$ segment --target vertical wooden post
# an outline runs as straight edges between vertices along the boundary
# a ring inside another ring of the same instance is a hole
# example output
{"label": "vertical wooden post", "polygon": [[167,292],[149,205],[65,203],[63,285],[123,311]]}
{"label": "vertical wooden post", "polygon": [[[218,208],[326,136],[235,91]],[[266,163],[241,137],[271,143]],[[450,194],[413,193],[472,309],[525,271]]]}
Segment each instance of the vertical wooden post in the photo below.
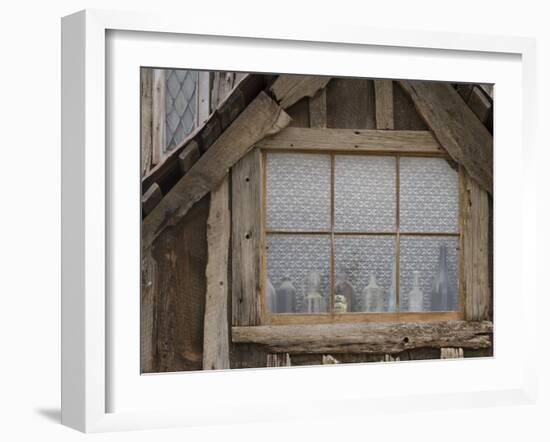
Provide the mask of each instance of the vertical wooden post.
{"label": "vertical wooden post", "polygon": [[228,274],[230,227],[231,221],[229,203],[229,181],[227,176],[218,188],[211,193],[210,206],[207,224],[208,259],[206,269],[206,280],[207,280],[204,325],[203,363],[203,370],[230,368],[229,359],[228,288]]}
{"label": "vertical wooden post", "polygon": [[153,89],[152,98],[153,120],[152,147],[152,166],[162,162],[165,145],[165,75],[165,71],[161,69],[153,69]]}
{"label": "vertical wooden post", "polygon": [[153,120],[153,70],[150,68],[141,68],[140,73],[141,114],[141,176],[143,177],[149,170],[151,166],[152,156],[152,142]]}
{"label": "vertical wooden post", "polygon": [[394,129],[393,97],[393,85],[392,80],[374,80],[375,97],[376,103],[375,105],[376,109],[376,123],[377,129]]}

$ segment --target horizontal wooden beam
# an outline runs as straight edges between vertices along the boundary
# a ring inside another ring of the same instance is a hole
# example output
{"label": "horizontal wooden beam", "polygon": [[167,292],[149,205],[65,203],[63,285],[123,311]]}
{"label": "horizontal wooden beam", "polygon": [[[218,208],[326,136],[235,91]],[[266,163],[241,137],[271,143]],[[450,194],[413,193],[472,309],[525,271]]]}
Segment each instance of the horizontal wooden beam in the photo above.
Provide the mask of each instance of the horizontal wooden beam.
{"label": "horizontal wooden beam", "polygon": [[446,154],[430,131],[363,130],[343,129],[305,128],[289,127],[276,134],[260,141],[256,146],[263,148],[290,150],[310,150],[356,152],[386,152],[432,154]]}
{"label": "horizontal wooden beam", "polygon": [[403,89],[411,98],[417,110],[441,145],[456,162],[465,167],[471,177],[492,195],[493,184],[493,136],[464,101],[459,94],[449,83],[439,82],[400,80],[400,84]]}
{"label": "horizontal wooden beam", "polygon": [[147,248],[166,227],[177,224],[194,204],[207,194],[218,186],[233,165],[251,149],[253,145],[266,136],[277,132],[288,125],[291,119],[267,94],[261,92],[200,158],[188,173],[184,175],[162,200],[144,220],[142,226],[142,245]]}
{"label": "horizontal wooden beam", "polygon": [[313,97],[318,91],[326,86],[332,77],[313,76],[307,75],[280,75],[275,81],[271,87],[270,90],[277,102],[285,109],[291,106],[304,97]]}
{"label": "horizontal wooden beam", "polygon": [[274,353],[368,353],[395,353],[417,348],[428,347],[439,348],[458,347],[472,349],[489,348],[492,344],[493,323],[487,321],[473,322],[463,321],[445,321],[441,322],[411,323],[373,323],[339,324],[291,325],[232,327],[232,338],[234,343],[252,343],[265,346],[268,351]]}

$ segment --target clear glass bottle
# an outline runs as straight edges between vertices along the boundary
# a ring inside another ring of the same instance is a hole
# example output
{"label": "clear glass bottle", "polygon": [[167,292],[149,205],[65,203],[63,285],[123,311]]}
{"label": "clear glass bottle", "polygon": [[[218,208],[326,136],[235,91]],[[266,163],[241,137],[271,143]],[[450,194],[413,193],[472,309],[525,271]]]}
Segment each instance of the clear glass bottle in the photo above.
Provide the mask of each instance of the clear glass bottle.
{"label": "clear glass bottle", "polygon": [[363,302],[363,310],[370,312],[380,312],[384,311],[384,296],[385,292],[384,288],[380,287],[377,283],[375,274],[371,274],[368,285],[364,289],[362,294]]}
{"label": "clear glass bottle", "polygon": [[408,294],[409,311],[418,312],[425,310],[423,305],[424,297],[422,290],[420,288],[420,271],[413,271],[413,286],[412,290]]}
{"label": "clear glass bottle", "polygon": [[452,309],[452,296],[450,296],[448,271],[446,258],[447,256],[447,249],[446,245],[440,245],[439,252],[439,259],[437,272],[435,277],[434,277],[432,289],[432,311],[446,311]]}
{"label": "clear glass bottle", "polygon": [[356,305],[357,303],[355,299],[355,292],[354,288],[348,279],[347,274],[343,271],[339,271],[335,277],[335,295],[342,295],[346,300],[347,307],[348,311],[359,311]]}
{"label": "clear glass bottle", "polygon": [[272,283],[271,284],[270,277],[266,278],[266,307],[268,312],[275,313],[277,312],[277,296],[276,291]]}
{"label": "clear glass bottle", "polygon": [[276,291],[277,295],[277,313],[292,313],[296,312],[296,290],[289,277],[288,276],[284,276],[281,283]]}
{"label": "clear glass bottle", "polygon": [[305,308],[307,313],[318,313],[322,311],[323,307],[323,297],[321,294],[321,276],[318,271],[312,270],[307,275],[306,291],[305,302],[306,306]]}

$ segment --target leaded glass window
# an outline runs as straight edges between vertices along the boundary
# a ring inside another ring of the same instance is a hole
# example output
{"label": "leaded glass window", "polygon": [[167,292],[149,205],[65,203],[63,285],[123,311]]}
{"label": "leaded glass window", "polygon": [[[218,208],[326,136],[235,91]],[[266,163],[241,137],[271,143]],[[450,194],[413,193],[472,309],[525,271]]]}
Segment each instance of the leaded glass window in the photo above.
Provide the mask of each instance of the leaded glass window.
{"label": "leaded glass window", "polygon": [[286,153],[269,151],[264,153],[265,181],[265,245],[264,292],[266,311],[273,314],[314,314],[454,312],[459,309],[460,232],[459,227],[459,173],[455,164],[443,157],[432,158],[396,155],[365,155],[330,153]]}

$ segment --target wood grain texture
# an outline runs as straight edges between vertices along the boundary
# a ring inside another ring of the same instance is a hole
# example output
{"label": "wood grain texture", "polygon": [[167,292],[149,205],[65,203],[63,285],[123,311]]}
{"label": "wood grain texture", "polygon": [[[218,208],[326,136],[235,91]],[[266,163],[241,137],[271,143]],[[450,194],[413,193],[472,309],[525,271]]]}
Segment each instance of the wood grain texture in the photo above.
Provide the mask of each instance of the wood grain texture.
{"label": "wood grain texture", "polygon": [[161,201],[162,197],[162,193],[160,188],[157,183],[153,183],[147,191],[143,195],[141,199],[142,208],[142,212],[145,216],[151,212],[157,204]]}
{"label": "wood grain texture", "polygon": [[323,88],[314,95],[313,97],[309,98],[309,126],[313,128],[327,128],[327,111],[326,92],[326,88]]}
{"label": "wood grain texture", "polygon": [[471,177],[475,180],[486,190],[492,194],[493,180],[493,137],[460,96],[458,92],[448,83],[440,82],[417,81],[401,80],[400,85],[411,97],[419,113],[430,128],[441,145],[455,161],[465,167]]}
{"label": "wood grain texture", "polygon": [[165,372],[202,369],[206,282],[207,245],[206,222],[209,210],[209,194],[202,199],[189,211],[178,225],[164,230],[154,243],[152,249],[153,257],[157,265],[156,270],[155,314],[156,332],[154,372]]}
{"label": "wood grain texture", "polygon": [[232,325],[259,325],[261,320],[261,311],[260,296],[261,288],[260,273],[261,264],[260,260],[261,240],[261,210],[262,206],[261,197],[261,161],[259,149],[254,149],[239,161],[232,169],[232,298]]}
{"label": "wood grain texture", "polygon": [[326,77],[305,75],[280,75],[271,86],[270,91],[283,109],[286,109],[305,97],[311,97],[315,95],[317,91],[325,87],[330,80],[330,77]]}
{"label": "wood grain texture", "polygon": [[305,97],[300,100],[291,106],[285,109],[285,112],[290,116],[292,120],[288,127],[299,127],[306,128],[310,127],[309,99],[310,98]]}
{"label": "wood grain texture", "polygon": [[478,86],[474,86],[467,102],[469,107],[483,124],[485,125],[487,121],[489,116],[492,112],[492,104],[491,100],[487,97],[484,91]]}
{"label": "wood grain texture", "polygon": [[200,157],[200,153],[197,141],[193,140],[187,144],[178,157],[180,167],[182,174],[189,172],[194,164],[197,162]]}
{"label": "wood grain texture", "polygon": [[316,150],[362,152],[377,152],[445,154],[445,152],[434,137],[429,131],[397,131],[375,130],[327,129],[301,128],[289,127],[281,130],[278,134],[265,138],[256,144],[262,148],[300,150]]}
{"label": "wood grain texture", "polygon": [[489,266],[489,208],[488,193],[465,172],[461,180],[462,211],[463,233],[463,263],[464,269],[463,273],[464,283],[464,311],[466,320],[489,320],[490,303]]}
{"label": "wood grain texture", "polygon": [[373,81],[368,79],[334,78],[329,83],[326,88],[327,102],[327,127],[331,128],[354,129],[376,129],[375,114],[375,101]]}
{"label": "wood grain texture", "polygon": [[419,115],[410,96],[404,91],[397,81],[393,81],[393,99],[394,121],[394,130],[429,130],[423,119]]}
{"label": "wood grain texture", "polygon": [[175,225],[195,203],[219,184],[233,165],[250,150],[253,145],[266,136],[276,133],[289,124],[290,118],[275,102],[262,92],[252,102],[201,157],[190,171],[181,178],[178,182],[155,208],[145,219],[142,226],[142,241],[145,246],[149,245],[167,226]]}
{"label": "wood grain texture", "polygon": [[393,102],[393,80],[374,80],[375,99],[376,101],[375,108],[376,106],[376,128],[385,130],[394,129]]}
{"label": "wood grain texture", "polygon": [[459,347],[460,348],[441,348],[441,359],[449,359],[464,358],[464,351],[463,349]]}
{"label": "wood grain texture", "polygon": [[207,229],[208,260],[206,267],[206,294],[204,324],[203,369],[207,370],[214,369],[225,369],[230,368],[229,354],[228,291],[228,272],[231,218],[229,204],[229,181],[227,177],[222,182],[219,187],[211,192]]}
{"label": "wood grain texture", "polygon": [[374,323],[307,325],[292,325],[241,327],[232,327],[232,342],[261,344],[270,352],[277,353],[351,353],[386,353],[391,354],[417,348],[428,347],[440,348],[444,347],[487,348],[491,346],[492,322],[444,321],[446,322],[412,323]]}
{"label": "wood grain texture", "polygon": [[148,172],[151,167],[152,155],[152,143],[153,121],[153,72],[151,68],[140,68],[140,89],[141,129],[140,133],[141,143],[141,171],[142,177]]}
{"label": "wood grain texture", "polygon": [[280,354],[267,354],[267,361],[266,366],[269,367],[278,367],[291,366],[291,361],[290,357],[288,353],[284,353]]}
{"label": "wood grain texture", "polygon": [[140,369],[142,373],[148,373],[153,372],[155,368],[157,336],[156,331],[157,321],[155,320],[156,316],[156,298],[158,277],[157,273],[157,264],[153,257],[151,247],[142,252],[141,263],[141,293],[140,316]]}
{"label": "wood grain texture", "polygon": [[165,156],[164,152],[165,142],[165,71],[161,69],[153,69],[153,94],[152,98],[153,114],[152,152],[152,165],[160,164],[163,161]]}

